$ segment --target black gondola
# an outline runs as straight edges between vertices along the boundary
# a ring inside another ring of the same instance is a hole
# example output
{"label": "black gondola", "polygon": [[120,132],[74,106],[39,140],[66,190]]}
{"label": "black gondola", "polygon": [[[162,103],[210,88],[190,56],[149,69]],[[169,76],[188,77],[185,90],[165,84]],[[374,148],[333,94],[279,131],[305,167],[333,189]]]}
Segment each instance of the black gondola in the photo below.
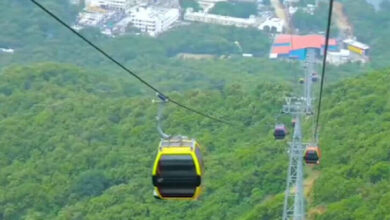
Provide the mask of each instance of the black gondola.
{"label": "black gondola", "polygon": [[284,139],[287,134],[287,130],[284,124],[279,124],[275,126],[274,135],[275,139],[279,140]]}
{"label": "black gondola", "polygon": [[312,73],[312,77],[310,78],[312,78],[312,82],[317,82],[319,78],[317,73]]}

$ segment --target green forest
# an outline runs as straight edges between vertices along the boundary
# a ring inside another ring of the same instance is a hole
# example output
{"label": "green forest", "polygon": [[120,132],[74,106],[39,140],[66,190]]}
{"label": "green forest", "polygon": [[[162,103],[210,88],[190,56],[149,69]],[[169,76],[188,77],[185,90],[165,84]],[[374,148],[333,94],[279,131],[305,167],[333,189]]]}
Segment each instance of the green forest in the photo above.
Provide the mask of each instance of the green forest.
{"label": "green forest", "polygon": [[[234,126],[219,123],[181,109],[171,103],[165,109],[163,125],[165,133],[195,137],[202,147],[205,166],[203,181],[203,192],[198,201],[161,201],[153,198],[151,175],[160,137],[156,128],[157,104],[152,104],[155,94],[112,64],[49,18],[27,0],[2,0],[0,4],[0,29],[8,31],[0,33],[0,47],[15,49],[15,55],[0,54],[0,220],[52,220],[204,219],[281,220],[288,163],[288,145],[291,135],[282,141],[275,141],[273,135],[275,123],[284,122],[292,132],[291,117],[280,113],[285,97],[303,89],[296,81],[302,74],[302,66],[297,62],[271,61],[267,58],[272,37],[255,29],[243,29],[202,24],[179,26],[157,38],[130,35],[113,38],[104,37],[95,28],[86,29],[81,32],[125,65],[172,98],[186,105],[232,122]],[[319,145],[322,150],[321,165],[314,167],[305,167],[305,187],[307,220],[390,220],[390,151],[388,135],[390,131],[390,64],[386,48],[390,17],[388,4],[377,12],[362,0],[343,0],[347,13],[359,39],[371,45],[372,60],[368,65],[352,64],[327,67],[320,123]],[[71,24],[80,8],[56,1],[39,1]],[[181,54],[212,55],[212,58],[195,60],[180,58]],[[316,28],[326,24],[319,18],[308,24],[304,22],[298,24]],[[183,7],[197,7],[195,1],[182,0]],[[372,28],[378,21],[385,26],[373,34]],[[303,128],[308,132],[312,118],[305,118]],[[241,53],[254,53],[254,58],[242,58]],[[315,93],[317,98],[319,85],[315,84]],[[236,46],[236,41],[240,43],[242,50]]]}
{"label": "green forest", "polygon": [[[246,91],[238,84],[227,85],[219,90],[202,91],[195,89],[180,93],[173,92],[171,96],[189,105],[241,123],[235,127],[215,123],[171,106],[167,109],[164,124],[167,132],[174,134],[185,134],[198,139],[204,150],[206,168],[204,180],[205,191],[198,202],[173,202],[156,201],[151,195],[151,168],[159,138],[155,125],[156,106],[152,104],[150,99],[129,97],[125,82],[120,82],[105,75],[95,74],[70,65],[43,63],[30,66],[11,67],[3,71],[0,76],[1,158],[2,168],[0,172],[1,191],[0,212],[4,219],[177,219],[185,218],[200,219],[273,219],[280,218],[287,162],[286,143],[273,141],[272,130],[276,114],[283,102],[284,95],[292,90],[285,84],[261,82],[250,91]],[[388,70],[375,72],[330,86],[327,90],[324,106],[320,144],[323,150],[323,162],[314,172],[321,172],[310,193],[310,205],[307,210],[317,219],[388,219],[390,215],[388,210],[390,174],[389,164],[390,152],[386,141],[390,127],[389,100],[390,90],[387,84],[390,75]]]}
{"label": "green forest", "polygon": [[256,15],[257,13],[257,7],[255,3],[251,2],[236,2],[232,1],[234,2],[219,2],[211,9],[210,13],[215,14],[234,17],[244,18],[248,18],[252,15]]}

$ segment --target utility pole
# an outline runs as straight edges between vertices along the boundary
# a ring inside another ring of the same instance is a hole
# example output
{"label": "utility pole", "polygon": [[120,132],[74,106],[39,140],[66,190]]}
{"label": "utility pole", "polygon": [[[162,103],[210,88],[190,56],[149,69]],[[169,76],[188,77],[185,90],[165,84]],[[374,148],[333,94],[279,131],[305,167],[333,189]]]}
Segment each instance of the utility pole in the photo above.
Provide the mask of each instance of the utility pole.
{"label": "utility pole", "polygon": [[283,212],[283,220],[304,220],[305,218],[304,190],[303,179],[303,154],[306,146],[303,142],[303,136],[301,127],[302,117],[304,115],[313,115],[312,102],[312,74],[314,71],[314,66],[315,52],[309,49],[307,55],[307,59],[304,65],[305,67],[305,80],[303,96],[299,98],[291,97],[286,98],[286,105],[283,106],[283,112],[290,114],[295,118],[295,125],[292,140],[289,144],[289,165],[288,169],[284,203]]}

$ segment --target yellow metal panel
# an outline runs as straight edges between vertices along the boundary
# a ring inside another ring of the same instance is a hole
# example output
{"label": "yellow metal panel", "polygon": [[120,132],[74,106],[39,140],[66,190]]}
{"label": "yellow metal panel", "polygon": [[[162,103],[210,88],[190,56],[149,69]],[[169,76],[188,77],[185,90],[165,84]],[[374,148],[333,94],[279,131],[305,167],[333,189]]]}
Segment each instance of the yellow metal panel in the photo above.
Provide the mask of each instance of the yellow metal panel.
{"label": "yellow metal panel", "polygon": [[350,45],[347,47],[349,48],[347,49],[351,51],[362,55],[363,54],[363,50],[359,48],[355,47],[351,45]]}
{"label": "yellow metal panel", "polygon": [[190,147],[164,147],[161,151],[165,154],[191,154],[192,150]]}

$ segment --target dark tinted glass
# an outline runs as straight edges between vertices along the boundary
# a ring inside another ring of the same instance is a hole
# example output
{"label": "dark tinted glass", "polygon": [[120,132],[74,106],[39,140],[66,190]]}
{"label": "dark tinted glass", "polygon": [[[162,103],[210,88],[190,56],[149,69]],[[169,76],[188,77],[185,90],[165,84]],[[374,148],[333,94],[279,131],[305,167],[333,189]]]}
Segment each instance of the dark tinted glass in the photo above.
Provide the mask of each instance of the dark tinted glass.
{"label": "dark tinted glass", "polygon": [[159,187],[160,194],[164,197],[175,197],[175,198],[179,197],[184,198],[189,197],[193,197],[194,193],[195,193],[196,187],[169,187],[165,186],[167,187]]}
{"label": "dark tinted glass", "polygon": [[195,165],[193,160],[190,155],[163,155],[160,160],[158,166],[157,175],[153,179],[153,184],[159,188],[160,194],[164,197],[191,197],[194,195],[196,187],[200,185],[200,176],[197,175]]}
{"label": "dark tinted glass", "polygon": [[179,177],[196,176],[196,171],[193,159],[190,155],[163,155],[160,160],[158,167],[158,171],[157,171],[160,176],[169,177]]}
{"label": "dark tinted glass", "polygon": [[319,159],[317,153],[314,151],[309,151],[311,152],[307,152],[306,155],[305,160],[312,161],[317,161]]}

